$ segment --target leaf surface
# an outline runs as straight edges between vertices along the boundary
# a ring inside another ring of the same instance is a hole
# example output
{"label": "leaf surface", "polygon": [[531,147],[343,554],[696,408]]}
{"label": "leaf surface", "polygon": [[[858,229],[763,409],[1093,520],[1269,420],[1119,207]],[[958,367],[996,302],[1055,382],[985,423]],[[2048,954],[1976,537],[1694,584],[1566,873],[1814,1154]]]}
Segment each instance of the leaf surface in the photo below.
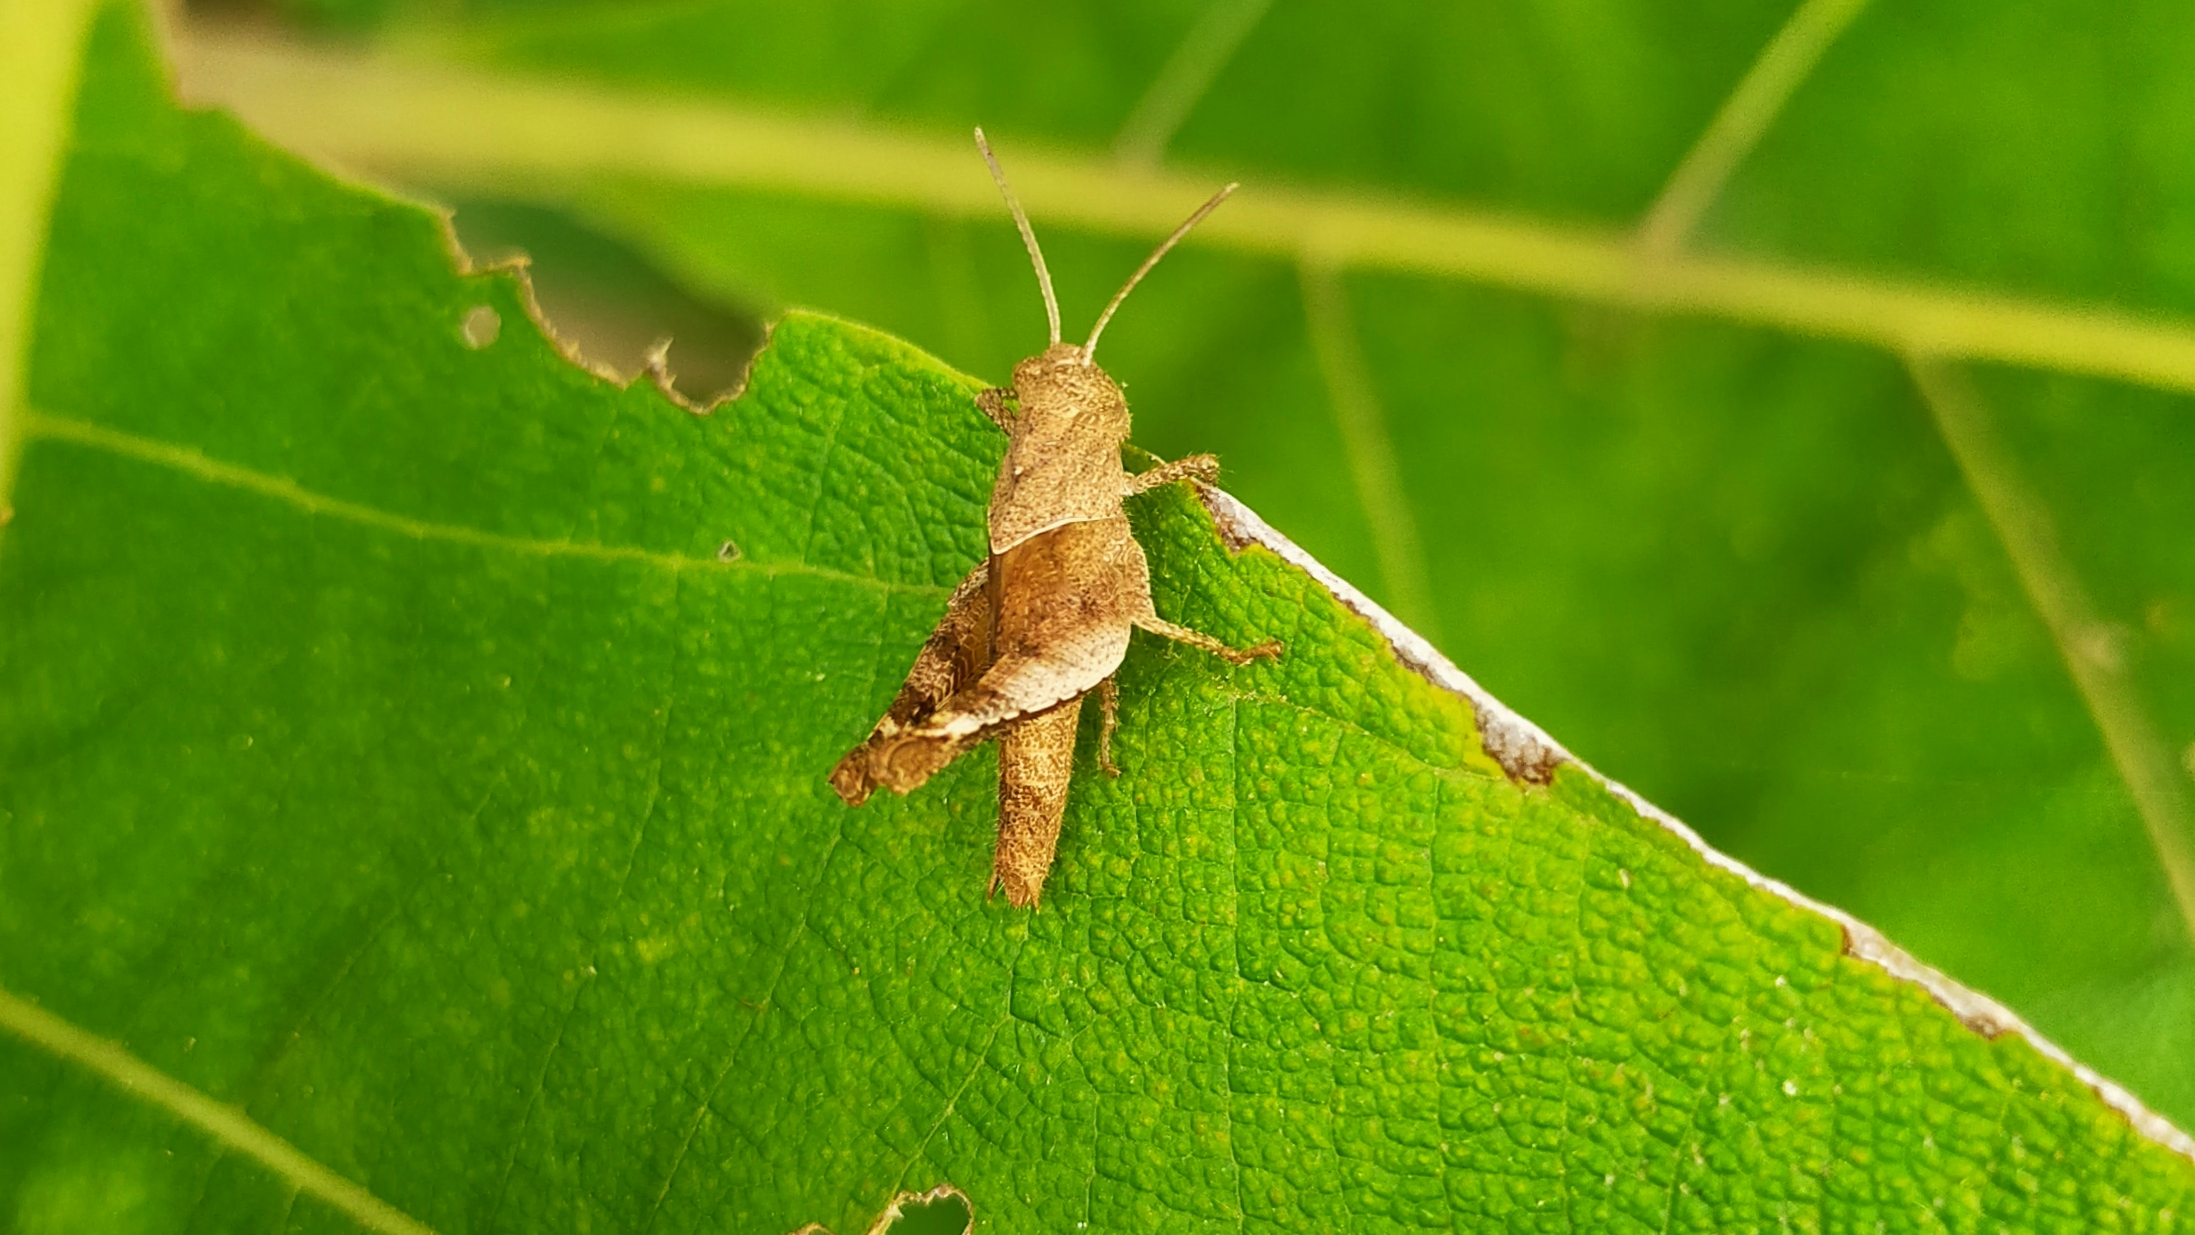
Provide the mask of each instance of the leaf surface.
{"label": "leaf surface", "polygon": [[[918,795],[844,809],[821,776],[869,724],[982,543],[982,507],[1002,441],[972,405],[979,383],[877,332],[810,314],[783,318],[739,399],[701,417],[573,366],[529,322],[524,286],[505,273],[457,273],[430,213],[325,179],[217,117],[169,105],[130,8],[97,26],[46,258],[13,520],[0,543],[0,1010],[0,1196],[20,1229],[410,1229],[331,1190],[312,1164],[434,1229],[789,1230],[810,1220],[853,1231],[898,1193],[955,1183],[986,1229],[1849,1228],[1894,1218],[1968,1229],[2058,1221],[2163,1230],[2195,1189],[2195,1168],[2021,1032],[1977,1033],[1923,987],[1853,953],[1862,936],[1721,864],[1573,762],[1542,785],[1504,775],[1480,725],[1514,724],[1406,664],[1386,634],[1277,547],[1232,548],[1192,494],[1159,491],[1133,507],[1165,615],[1230,639],[1284,638],[1283,660],[1238,671],[1139,637],[1124,673],[1120,780],[1083,775],[1044,913],[983,901],[993,809],[990,754],[971,755]],[[215,1129],[189,1092],[232,1105],[302,1158]],[[190,1089],[122,1087],[120,1057]]]}
{"label": "leaf surface", "polygon": [[[2087,597],[2081,620],[2055,628],[1897,350],[1810,338],[1742,307],[1705,318],[1578,301],[1564,282],[1341,267],[1322,280],[1287,252],[1206,229],[1143,286],[1106,338],[1107,363],[1132,382],[1141,440],[1163,455],[1216,449],[1230,488],[1579,750],[1757,867],[1880,925],[1927,960],[1999,996],[2182,1120],[2195,1120],[2195,897],[2174,898],[2158,844],[2195,845],[2195,488],[2195,423],[2187,393],[2011,365],[1972,369],[1973,399],[2060,553],[2042,583]],[[1169,160],[1247,185],[1218,221],[1309,187],[1624,238],[1795,6],[1610,4],[1577,11],[1488,4],[1204,6],[830,5],[789,17],[747,0],[511,13],[492,2],[449,8],[439,25],[391,17],[392,44],[622,103],[853,123],[857,136],[961,139],[971,121],[988,125],[1010,167],[1061,157],[1133,200],[1138,166],[1115,161],[1151,91],[1224,8],[1253,15],[1164,149]],[[1970,294],[1983,309],[2039,301],[2068,311],[2056,334],[2079,334],[2101,308],[2153,318],[2190,346],[2186,13],[2141,3],[2102,23],[2086,4],[1861,9],[1707,208],[1693,249],[1846,279],[1904,279]],[[875,192],[858,148],[811,174],[746,173],[747,148],[692,138],[673,159],[538,137],[547,155],[484,124],[461,166],[437,158],[447,117],[342,150],[418,184],[564,205],[731,304],[818,307],[879,325],[972,373],[999,374],[1041,339],[1025,258],[1002,217],[971,221],[959,196]],[[1153,238],[1030,190],[1070,323],[1086,323]],[[963,176],[973,202],[987,191],[973,157],[879,164],[884,183]],[[2123,684],[2117,705],[2100,705],[2078,680],[2095,666]],[[2165,784],[2145,807],[2129,777]]]}

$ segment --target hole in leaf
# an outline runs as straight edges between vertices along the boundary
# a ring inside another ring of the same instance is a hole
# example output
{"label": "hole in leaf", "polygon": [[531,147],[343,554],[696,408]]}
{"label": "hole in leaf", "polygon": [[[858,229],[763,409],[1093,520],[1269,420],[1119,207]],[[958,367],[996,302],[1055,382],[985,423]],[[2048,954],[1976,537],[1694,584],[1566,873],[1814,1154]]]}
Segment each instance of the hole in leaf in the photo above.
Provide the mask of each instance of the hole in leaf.
{"label": "hole in leaf", "polygon": [[927,1199],[912,1199],[902,1203],[900,1215],[886,1230],[889,1235],[962,1235],[970,1228],[972,1214],[964,1198],[956,1193],[947,1193]]}
{"label": "hole in leaf", "polygon": [[540,310],[560,338],[577,347],[583,358],[627,378],[641,372],[663,339],[673,340],[671,357],[677,391],[696,404],[707,405],[717,394],[736,388],[764,336],[759,316],[700,297],[669,277],[634,250],[559,211],[534,205],[459,199],[452,222],[464,251],[477,263],[490,264],[525,257]]}
{"label": "hole in leaf", "polygon": [[739,560],[743,555],[736,543],[730,540],[725,540],[719,547],[716,556],[720,562],[731,562]]}
{"label": "hole in leaf", "polygon": [[485,348],[494,342],[499,335],[501,327],[501,318],[492,306],[481,304],[475,306],[466,313],[461,325],[462,336],[467,345],[475,349]]}

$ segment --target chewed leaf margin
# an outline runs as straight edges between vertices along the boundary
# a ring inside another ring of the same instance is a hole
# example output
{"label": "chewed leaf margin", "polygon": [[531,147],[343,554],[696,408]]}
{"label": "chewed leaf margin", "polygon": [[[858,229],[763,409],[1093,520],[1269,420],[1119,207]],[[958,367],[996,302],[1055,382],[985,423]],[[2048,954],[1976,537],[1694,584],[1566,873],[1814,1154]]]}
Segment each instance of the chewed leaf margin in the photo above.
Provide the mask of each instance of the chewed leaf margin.
{"label": "chewed leaf margin", "polygon": [[[888,1235],[905,1216],[910,1206],[929,1206],[946,1201],[956,1201],[967,1215],[965,1223],[959,1235],[972,1235],[975,1228],[975,1207],[969,1197],[957,1187],[949,1183],[942,1183],[922,1192],[901,1191],[893,1197],[870,1226],[865,1229],[862,1235]],[[834,1235],[830,1228],[820,1223],[811,1222],[795,1230],[791,1235]]]}

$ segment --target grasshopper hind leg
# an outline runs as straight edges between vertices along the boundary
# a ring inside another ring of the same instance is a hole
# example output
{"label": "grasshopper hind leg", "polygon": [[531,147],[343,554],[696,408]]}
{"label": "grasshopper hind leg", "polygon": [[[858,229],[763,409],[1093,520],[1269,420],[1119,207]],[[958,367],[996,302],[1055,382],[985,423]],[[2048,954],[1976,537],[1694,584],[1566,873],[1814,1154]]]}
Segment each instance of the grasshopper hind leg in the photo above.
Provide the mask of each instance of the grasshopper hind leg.
{"label": "grasshopper hind leg", "polygon": [[921,651],[900,692],[866,740],[849,752],[829,774],[829,783],[848,805],[861,806],[881,783],[872,758],[879,749],[890,746],[899,735],[931,718],[945,701],[977,679],[990,660],[990,607],[988,595],[988,563],[979,564],[952,594],[945,615]]}

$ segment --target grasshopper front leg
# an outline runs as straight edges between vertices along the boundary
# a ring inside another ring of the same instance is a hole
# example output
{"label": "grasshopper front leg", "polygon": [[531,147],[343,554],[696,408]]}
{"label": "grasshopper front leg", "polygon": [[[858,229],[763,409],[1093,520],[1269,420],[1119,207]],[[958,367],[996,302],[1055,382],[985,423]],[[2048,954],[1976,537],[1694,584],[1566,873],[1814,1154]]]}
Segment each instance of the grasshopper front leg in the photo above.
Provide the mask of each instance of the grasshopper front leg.
{"label": "grasshopper front leg", "polygon": [[1129,478],[1125,496],[1135,496],[1160,486],[1180,480],[1193,479],[1208,484],[1216,483],[1219,473],[1218,461],[1214,455],[1207,453],[1198,453],[1161,465]]}
{"label": "grasshopper front leg", "polygon": [[1011,404],[1014,392],[1009,388],[992,387],[983,390],[975,397],[978,408],[1001,429],[1011,433],[1013,428],[1014,410]]}

